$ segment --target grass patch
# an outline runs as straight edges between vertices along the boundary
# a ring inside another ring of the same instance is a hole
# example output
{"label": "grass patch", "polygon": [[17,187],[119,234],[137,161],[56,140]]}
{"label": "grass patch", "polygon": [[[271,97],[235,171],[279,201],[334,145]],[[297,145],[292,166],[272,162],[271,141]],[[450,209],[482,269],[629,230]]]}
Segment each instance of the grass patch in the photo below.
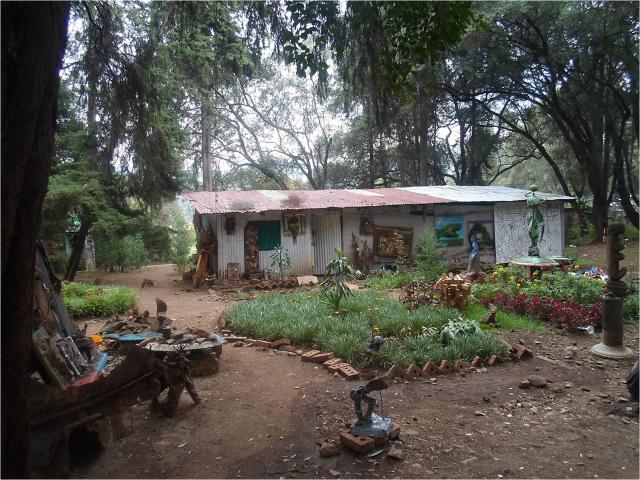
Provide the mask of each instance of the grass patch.
{"label": "grass patch", "polygon": [[132,289],[115,285],[103,285],[97,286],[84,283],[73,282],[62,284],[62,295],[66,308],[71,315],[79,317],[88,316],[101,316],[121,313],[125,312],[135,306],[137,299]]}
{"label": "grass patch", "polygon": [[[498,311],[496,315],[496,320],[500,327],[507,329],[524,330],[538,332],[546,330],[544,324],[539,320],[528,316],[524,316],[513,313],[501,311]],[[488,309],[481,304],[473,303],[468,306],[464,313],[466,318],[480,322],[488,315]]]}
{"label": "grass patch", "polygon": [[[357,366],[376,366],[384,368],[396,363],[406,368],[411,362],[422,365],[428,361],[438,362],[442,360],[470,359],[477,355],[504,354],[504,344],[490,334],[483,332],[461,339],[456,338],[449,346],[442,345],[439,339],[442,328],[451,320],[459,320],[460,314],[457,310],[428,305],[410,312],[399,302],[375,291],[358,291],[343,301],[341,310],[335,311],[315,292],[284,293],[272,292],[259,295],[255,300],[234,304],[226,313],[226,318],[234,330],[248,336],[271,340],[287,337],[295,344],[308,344],[332,351],[339,357]],[[378,326],[379,334],[388,339],[377,356],[369,355],[366,350],[371,334],[371,324]]]}

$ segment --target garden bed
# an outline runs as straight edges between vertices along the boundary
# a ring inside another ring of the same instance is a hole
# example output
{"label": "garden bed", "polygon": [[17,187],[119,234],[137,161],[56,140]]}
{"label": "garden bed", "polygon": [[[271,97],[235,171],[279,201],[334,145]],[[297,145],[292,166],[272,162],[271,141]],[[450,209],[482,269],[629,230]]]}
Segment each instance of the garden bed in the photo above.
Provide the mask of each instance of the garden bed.
{"label": "garden bed", "polygon": [[[270,293],[258,296],[255,300],[235,304],[225,313],[229,324],[234,331],[251,337],[272,340],[287,338],[296,345],[314,345],[324,350],[333,352],[343,360],[359,367],[373,367],[386,368],[395,364],[405,367],[413,363],[422,365],[430,361],[436,364],[444,360],[452,362],[459,360],[469,361],[475,356],[488,357],[494,354],[500,356],[505,354],[507,347],[503,342],[487,332],[481,331],[441,341],[442,330],[451,323],[456,324],[462,320],[457,310],[428,305],[410,312],[399,302],[379,292],[369,291],[358,291],[343,301],[340,311],[333,310],[317,292],[294,293],[290,294]],[[387,339],[377,355],[367,354],[367,347],[372,335],[372,330]]]}
{"label": "garden bed", "polygon": [[85,283],[73,282],[62,284],[62,295],[66,308],[71,315],[78,317],[93,316],[97,317],[114,314],[123,313],[135,306],[137,301],[136,296],[132,289],[126,287],[115,285],[100,285],[98,286]]}

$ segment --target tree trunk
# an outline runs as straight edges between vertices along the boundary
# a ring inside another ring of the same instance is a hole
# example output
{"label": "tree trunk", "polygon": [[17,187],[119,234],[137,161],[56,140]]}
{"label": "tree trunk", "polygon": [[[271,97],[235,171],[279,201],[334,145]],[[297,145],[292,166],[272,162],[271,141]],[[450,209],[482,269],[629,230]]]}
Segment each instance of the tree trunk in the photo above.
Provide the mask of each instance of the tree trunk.
{"label": "tree trunk", "polygon": [[201,128],[202,132],[201,136],[202,152],[202,163],[203,185],[203,191],[212,191],[213,189],[212,174],[210,152],[211,126],[210,122],[211,120],[211,112],[209,107],[207,104],[208,100],[206,98],[201,105]]}
{"label": "tree trunk", "polygon": [[47,188],[49,169],[54,150],[54,135],[59,78],[58,74],[65,46],[69,4],[60,2],[3,2],[1,6],[2,16],[2,204],[2,326],[2,380],[2,478],[17,478],[29,476],[28,455],[29,429],[26,395],[30,366],[32,319],[33,276],[35,260],[35,245],[37,238],[43,201]]}
{"label": "tree trunk", "polygon": [[68,281],[72,281],[74,280],[85,245],[86,240],[92,223],[85,219],[82,219],[80,228],[74,240],[71,254],[67,266],[64,277],[64,280]]}

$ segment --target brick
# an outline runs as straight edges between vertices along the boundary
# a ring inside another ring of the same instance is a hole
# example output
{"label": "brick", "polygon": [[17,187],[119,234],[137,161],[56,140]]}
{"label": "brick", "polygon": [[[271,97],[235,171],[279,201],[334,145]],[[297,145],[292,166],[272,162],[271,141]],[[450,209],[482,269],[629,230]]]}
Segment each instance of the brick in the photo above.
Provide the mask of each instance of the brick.
{"label": "brick", "polygon": [[[295,352],[295,347],[294,347],[290,345],[280,345],[278,348],[278,350],[284,351],[292,353]],[[295,356],[295,353],[294,354]]]}
{"label": "brick", "polygon": [[374,441],[374,445],[377,447],[381,446],[386,443],[389,439],[389,437],[387,436],[384,436],[380,437],[371,437]]}
{"label": "brick", "polygon": [[307,361],[309,361],[315,363],[323,363],[328,360],[334,358],[334,354],[331,352],[322,352],[310,357]]}
{"label": "brick", "polygon": [[341,363],[345,363],[339,358],[334,358],[326,361],[322,364],[325,369],[327,369],[333,365],[335,365]]}
{"label": "brick", "polygon": [[422,370],[424,375],[430,377],[432,377],[438,373],[434,364],[430,361],[425,364],[425,365]]}
{"label": "brick", "polygon": [[532,352],[524,346],[519,344],[512,344],[512,349],[516,354],[519,359],[524,359],[529,358],[533,356]]}
{"label": "brick", "polygon": [[224,337],[226,342],[230,343],[234,343],[235,342],[240,341],[244,342],[246,339],[246,337],[238,336],[226,336],[228,337]]}
{"label": "brick", "polygon": [[303,356],[301,356],[303,362],[307,362],[310,361],[311,357],[320,353],[322,353],[318,350],[311,350],[301,355]]}
{"label": "brick", "polygon": [[454,365],[454,370],[459,371],[464,371],[468,369],[469,367],[469,365],[465,362],[461,360],[457,360]]}
{"label": "brick", "polygon": [[364,379],[365,380],[371,380],[377,377],[380,373],[375,370],[369,370],[367,371],[360,371],[360,378]]}
{"label": "brick", "polygon": [[451,366],[448,362],[447,360],[442,360],[441,364],[437,367],[439,371],[439,373],[444,374],[452,373],[453,371],[452,367]]}
{"label": "brick", "polygon": [[255,339],[247,338],[246,337],[245,342],[249,345],[250,345],[255,342],[257,341]]}
{"label": "brick", "polygon": [[359,436],[355,436],[347,432],[341,432],[340,437],[341,443],[345,446],[359,453],[367,453],[375,448],[375,443],[373,439],[369,437]]}
{"label": "brick", "polygon": [[424,376],[423,370],[414,364],[410,364],[407,368],[405,372],[408,377],[413,379]]}
{"label": "brick", "polygon": [[495,355],[492,355],[487,362],[487,366],[494,366],[501,362],[500,358]]}
{"label": "brick", "polygon": [[476,368],[480,368],[482,367],[484,363],[481,357],[477,356],[475,356],[471,362],[471,366]]}
{"label": "brick", "polygon": [[283,345],[290,345],[290,340],[286,338],[282,338],[271,342],[269,346],[271,347],[269,348],[277,348]]}
{"label": "brick", "polygon": [[395,364],[387,371],[387,372],[385,376],[389,378],[395,378],[397,377],[402,378],[406,378],[406,373],[399,365]]}
{"label": "brick", "polygon": [[251,344],[251,346],[254,346],[267,348],[270,346],[270,342],[262,340],[254,340]]}
{"label": "brick", "polygon": [[359,377],[359,372],[350,365],[348,365],[340,368],[338,371],[339,374],[344,377],[348,380],[358,379]]}
{"label": "brick", "polygon": [[393,440],[398,438],[400,434],[401,430],[401,425],[396,423],[392,423],[392,427],[391,431],[389,435],[389,439]]}
{"label": "brick", "polygon": [[334,364],[328,367],[328,371],[331,373],[337,372],[338,371],[343,367],[349,366],[349,364],[345,362],[339,362],[341,363]]}

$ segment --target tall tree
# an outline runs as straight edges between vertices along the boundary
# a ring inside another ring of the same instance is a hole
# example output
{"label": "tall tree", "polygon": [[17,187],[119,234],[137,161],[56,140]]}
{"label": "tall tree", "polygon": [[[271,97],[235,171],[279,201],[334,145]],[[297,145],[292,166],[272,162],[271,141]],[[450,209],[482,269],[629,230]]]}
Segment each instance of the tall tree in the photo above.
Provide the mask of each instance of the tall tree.
{"label": "tall tree", "polygon": [[28,476],[28,453],[29,427],[26,396],[31,348],[33,279],[35,260],[35,243],[40,220],[40,213],[47,186],[49,166],[53,156],[56,107],[60,67],[65,46],[69,4],[61,2],[40,3],[20,2],[3,2],[2,7],[2,269],[2,477],[7,478],[20,478]]}

